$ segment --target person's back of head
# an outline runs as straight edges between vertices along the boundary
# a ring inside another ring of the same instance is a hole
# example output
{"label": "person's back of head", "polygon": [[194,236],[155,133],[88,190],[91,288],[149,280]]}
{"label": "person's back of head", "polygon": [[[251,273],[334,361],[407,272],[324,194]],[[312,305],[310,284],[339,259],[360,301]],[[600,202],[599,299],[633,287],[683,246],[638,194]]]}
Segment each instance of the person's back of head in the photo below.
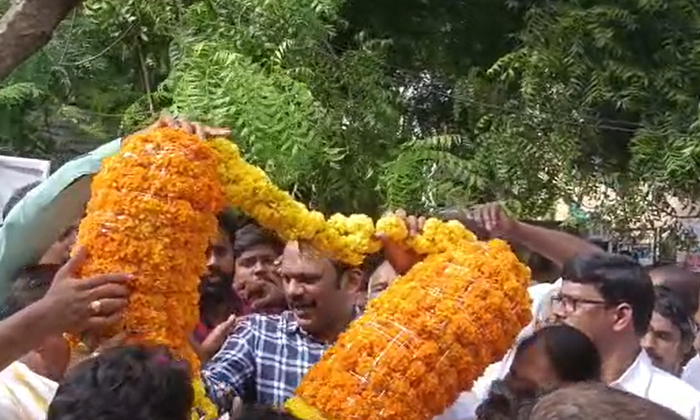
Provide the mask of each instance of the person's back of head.
{"label": "person's back of head", "polygon": [[[653,285],[649,276],[641,265],[630,258],[625,256],[607,253],[599,253],[573,257],[564,264],[562,275],[563,289],[567,283],[572,283],[592,286],[603,299],[606,309],[610,310],[631,311],[631,323],[637,336],[641,337],[646,333],[652,315],[655,299]],[[626,315],[622,312],[620,316]]]}
{"label": "person's back of head", "polygon": [[42,182],[36,181],[25,185],[15,190],[14,190],[12,194],[3,208],[2,219],[5,220],[12,209],[32,190]]}
{"label": "person's back of head", "polygon": [[656,404],[648,400],[618,389],[611,388],[601,383],[586,383],[567,386],[542,397],[531,412],[530,420],[682,420],[683,417],[669,409]]}
{"label": "person's back of head", "polygon": [[573,327],[566,325],[551,325],[535,331],[533,335],[522,340],[516,351],[516,357],[521,353],[532,347],[538,347],[543,350],[551,367],[560,383],[573,383],[600,380],[601,366],[601,357],[594,343],[584,333]]}
{"label": "person's back of head", "polygon": [[190,420],[194,397],[189,369],[186,363],[175,361],[167,349],[156,347],[132,346],[108,350],[97,356],[83,362],[70,371],[59,387],[54,398],[49,407],[47,420]]}

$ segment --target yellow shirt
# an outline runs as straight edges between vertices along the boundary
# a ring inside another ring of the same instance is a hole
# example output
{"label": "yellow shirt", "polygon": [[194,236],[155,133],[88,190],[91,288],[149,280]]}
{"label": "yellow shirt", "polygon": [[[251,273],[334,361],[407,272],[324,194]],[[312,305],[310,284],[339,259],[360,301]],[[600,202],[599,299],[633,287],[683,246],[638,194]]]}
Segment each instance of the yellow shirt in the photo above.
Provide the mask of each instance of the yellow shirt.
{"label": "yellow shirt", "polygon": [[53,398],[58,387],[57,383],[35,373],[21,362],[15,362],[0,373],[0,420],[45,420],[49,404]]}

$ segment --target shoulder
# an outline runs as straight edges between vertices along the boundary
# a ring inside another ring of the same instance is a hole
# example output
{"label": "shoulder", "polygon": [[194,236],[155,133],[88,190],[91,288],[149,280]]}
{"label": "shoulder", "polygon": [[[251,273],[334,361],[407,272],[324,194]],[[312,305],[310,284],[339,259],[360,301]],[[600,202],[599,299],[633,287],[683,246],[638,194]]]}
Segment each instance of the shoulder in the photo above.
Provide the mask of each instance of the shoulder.
{"label": "shoulder", "polygon": [[235,332],[249,331],[257,334],[272,333],[276,331],[282,331],[291,325],[294,321],[294,316],[290,311],[286,311],[278,315],[256,314],[252,314],[242,317],[236,327]]}
{"label": "shoulder", "polygon": [[692,386],[679,378],[653,366],[649,394],[649,399],[670,408],[689,419],[700,419],[700,392]]}

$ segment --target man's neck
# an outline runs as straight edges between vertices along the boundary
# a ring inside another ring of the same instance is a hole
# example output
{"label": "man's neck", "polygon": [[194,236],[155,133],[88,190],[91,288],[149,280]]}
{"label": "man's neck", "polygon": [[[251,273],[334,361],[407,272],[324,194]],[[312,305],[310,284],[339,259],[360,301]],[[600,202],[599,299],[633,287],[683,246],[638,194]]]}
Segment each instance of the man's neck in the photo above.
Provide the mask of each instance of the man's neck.
{"label": "man's neck", "polygon": [[631,339],[614,346],[612,346],[601,352],[602,363],[601,372],[601,378],[604,383],[610,384],[620,379],[635,361],[641,352],[641,348],[637,339]]}
{"label": "man's neck", "polygon": [[313,337],[317,340],[324,343],[334,343],[337,339],[339,335],[345,331],[354,318],[355,310],[354,306],[350,306],[350,308],[346,311],[345,311],[343,316],[339,317],[338,321],[333,323],[324,331],[313,334]]}

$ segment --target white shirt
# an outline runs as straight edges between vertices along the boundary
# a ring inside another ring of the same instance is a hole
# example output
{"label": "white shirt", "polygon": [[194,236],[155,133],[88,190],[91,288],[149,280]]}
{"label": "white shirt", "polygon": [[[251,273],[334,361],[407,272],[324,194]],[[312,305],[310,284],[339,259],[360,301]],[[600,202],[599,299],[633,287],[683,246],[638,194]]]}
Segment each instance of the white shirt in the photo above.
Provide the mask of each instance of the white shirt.
{"label": "white shirt", "polygon": [[700,390],[700,355],[695,355],[688,363],[683,370],[681,378],[696,389]]}
{"label": "white shirt", "polygon": [[503,379],[509,371],[515,352],[515,348],[520,341],[533,333],[536,320],[543,321],[549,316],[550,298],[559,288],[561,284],[561,279],[554,283],[546,283],[534,285],[528,288],[528,292],[532,301],[533,321],[523,329],[517,338],[515,344],[502,360],[488,366],[480,378],[476,380],[470,391],[463,392],[453,406],[449,407],[443,414],[434,418],[434,420],[471,420],[476,418],[476,407],[487,398],[490,387],[494,380]]}
{"label": "white shirt", "polygon": [[0,373],[0,420],[45,420],[48,412],[48,407],[56,392],[58,384],[31,371],[27,366],[20,362],[14,362]]}
{"label": "white shirt", "polygon": [[689,420],[700,420],[700,392],[682,380],[658,368],[654,367],[648,355],[642,350],[636,360],[618,380],[609,385],[612,387],[626,391],[671,409]]}

